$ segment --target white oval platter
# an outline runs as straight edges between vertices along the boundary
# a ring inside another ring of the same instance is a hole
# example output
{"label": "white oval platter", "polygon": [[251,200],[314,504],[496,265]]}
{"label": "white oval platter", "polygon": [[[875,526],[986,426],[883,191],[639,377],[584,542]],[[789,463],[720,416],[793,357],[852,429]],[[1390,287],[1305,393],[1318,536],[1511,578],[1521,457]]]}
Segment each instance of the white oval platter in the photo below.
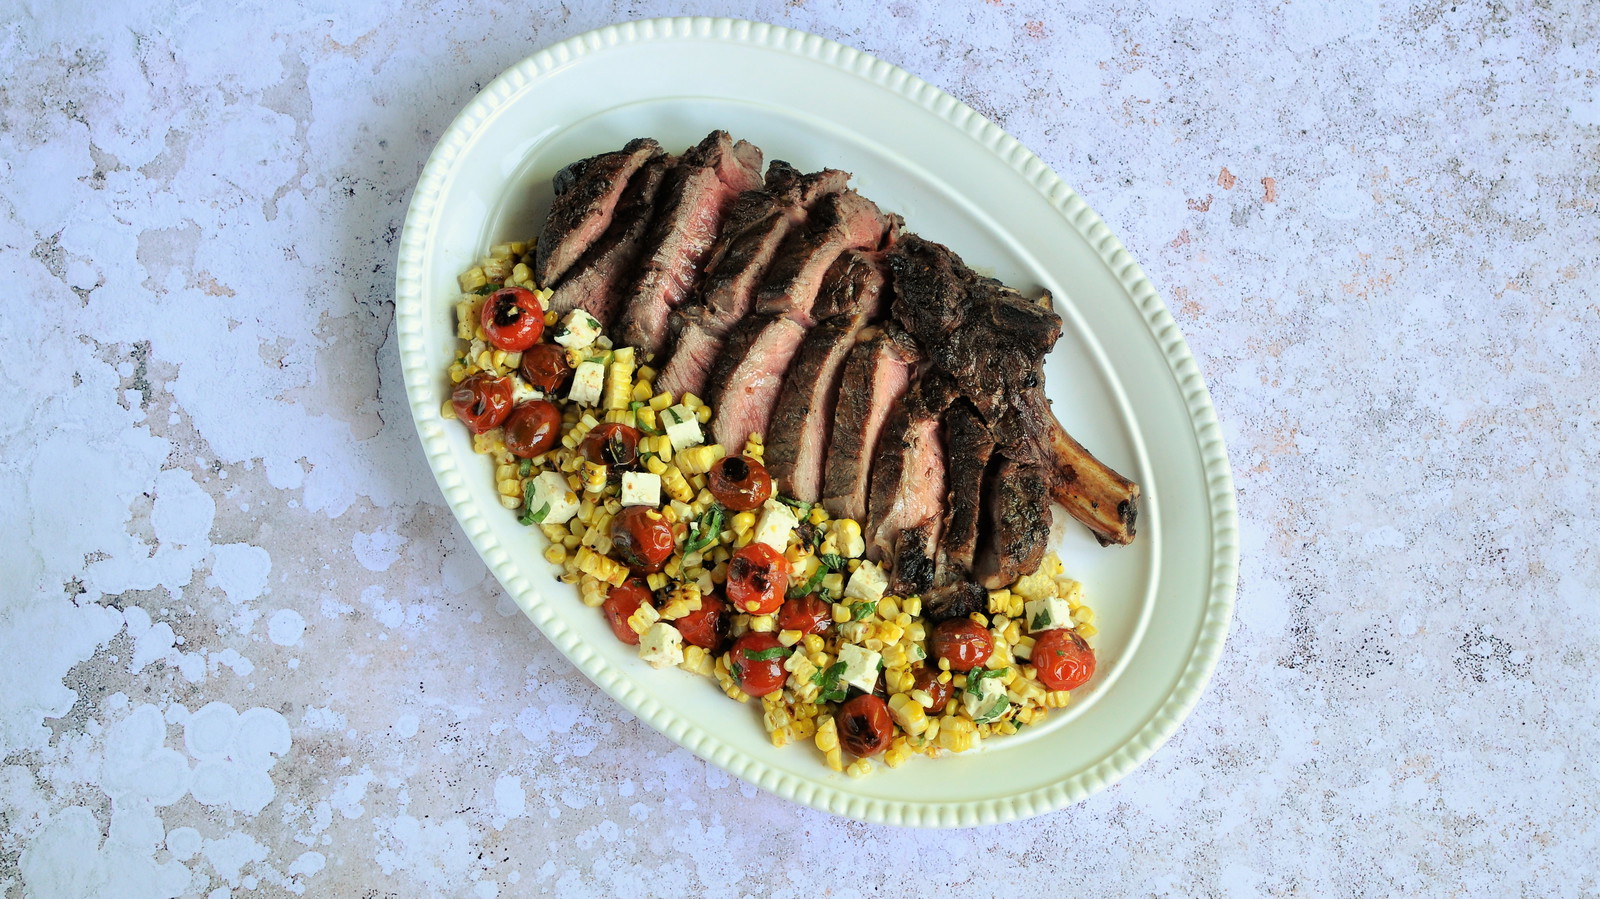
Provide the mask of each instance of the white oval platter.
{"label": "white oval platter", "polygon": [[[775,794],[844,817],[902,826],[961,827],[1025,818],[1072,804],[1125,776],[1168,739],[1198,699],[1219,658],[1231,615],[1238,563],[1235,501],[1227,456],[1207,391],[1188,348],[1154,288],[1096,213],[1038,158],[995,125],[949,95],[887,62],[820,37],[770,25],[728,19],[680,18],[629,22],[585,33],[540,51],[503,73],[468,104],[438,142],[412,195],[397,262],[396,314],[405,384],[421,442],[447,502],[486,564],[531,620],[585,675],[636,716],[688,750]],[[854,172],[854,186],[924,236],[951,246],[971,265],[1027,292],[1049,288],[1065,321],[1064,335],[1045,363],[1049,395],[1066,428],[1103,460],[1144,487],[1138,538],[1131,546],[1103,548],[1058,509],[1054,546],[1098,613],[1099,674],[1044,724],[961,755],[911,761],[857,780],[828,770],[809,743],[773,748],[759,723],[757,706],[731,703],[709,680],[642,664],[542,558],[543,538],[498,504],[488,461],[473,454],[464,428],[440,416],[454,344],[455,277],[495,242],[534,236],[550,199],[550,176],[570,161],[650,135],[677,152],[719,127],[806,171],[828,166]]]}

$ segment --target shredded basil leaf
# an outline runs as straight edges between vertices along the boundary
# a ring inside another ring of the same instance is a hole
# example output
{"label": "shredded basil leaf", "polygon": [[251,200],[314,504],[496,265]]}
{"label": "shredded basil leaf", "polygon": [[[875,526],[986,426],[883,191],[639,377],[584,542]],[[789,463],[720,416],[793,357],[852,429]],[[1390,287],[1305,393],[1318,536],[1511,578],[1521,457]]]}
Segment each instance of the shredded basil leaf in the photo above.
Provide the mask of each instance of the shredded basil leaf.
{"label": "shredded basil leaf", "polygon": [[864,601],[852,605],[853,620],[860,621],[865,619],[876,611],[878,603],[875,601]]}
{"label": "shredded basil leaf", "polygon": [[1054,622],[1047,608],[1039,611],[1032,620],[1030,624],[1030,630],[1036,631],[1047,627]]}
{"label": "shredded basil leaf", "polygon": [[789,506],[797,510],[803,514],[808,514],[811,508],[811,504],[797,499],[779,494],[774,494],[774,497],[781,503]]}
{"label": "shredded basil leaf", "polygon": [[841,701],[847,696],[847,687],[839,684],[838,679],[846,669],[846,664],[841,660],[812,676],[812,683],[823,688],[818,696],[820,701]]}
{"label": "shredded basil leaf", "polygon": [[526,477],[531,473],[532,461],[530,458],[523,458],[519,465],[519,477]]}
{"label": "shredded basil leaf", "polygon": [[494,292],[499,289],[499,286],[492,284],[486,284],[475,289],[474,293],[480,296],[484,296]]}
{"label": "shredded basil leaf", "polygon": [[773,647],[768,649],[757,651],[748,649],[743,652],[746,658],[753,661],[770,661],[785,657],[790,651],[783,647]]}
{"label": "shredded basil leaf", "polygon": [[533,506],[534,481],[526,481],[524,485],[524,503],[525,513],[517,519],[522,525],[531,526],[541,522],[550,510],[549,504],[545,503],[539,510],[535,510]]}
{"label": "shredded basil leaf", "polygon": [[720,505],[713,505],[704,512],[694,525],[694,536],[686,542],[684,549],[685,555],[699,550],[709,545],[716,540],[722,528],[723,520],[723,511]]}
{"label": "shredded basil leaf", "polygon": [[828,574],[828,570],[824,567],[819,566],[805,582],[791,587],[786,595],[786,598],[795,599],[803,597],[817,591],[821,584],[823,578]]}
{"label": "shredded basil leaf", "polygon": [[846,566],[846,560],[841,555],[829,553],[831,554],[823,554],[818,556],[820,563],[833,572],[837,572],[843,570]]}

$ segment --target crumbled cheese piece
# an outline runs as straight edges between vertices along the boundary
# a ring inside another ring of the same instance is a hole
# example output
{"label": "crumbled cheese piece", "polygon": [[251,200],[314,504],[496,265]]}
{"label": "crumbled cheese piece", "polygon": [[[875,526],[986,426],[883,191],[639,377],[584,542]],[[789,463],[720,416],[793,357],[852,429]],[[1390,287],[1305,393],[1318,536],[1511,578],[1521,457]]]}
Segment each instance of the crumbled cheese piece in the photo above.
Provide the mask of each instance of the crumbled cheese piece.
{"label": "crumbled cheese piece", "polygon": [[848,599],[856,599],[875,602],[883,597],[888,585],[888,577],[877,564],[870,562],[862,562],[851,576],[845,588],[844,596]]}
{"label": "crumbled cheese piece", "polygon": [[676,628],[665,622],[656,622],[640,638],[639,657],[655,668],[673,667],[683,663],[684,657],[681,634]]}
{"label": "crumbled cheese piece", "polygon": [[695,411],[680,403],[662,410],[658,419],[665,425],[665,432],[672,444],[675,453],[691,447],[701,445],[705,440]]}
{"label": "crumbled cheese piece", "polygon": [[857,645],[848,643],[841,646],[837,660],[846,666],[838,679],[868,693],[872,692],[875,687],[879,672],[880,654]]}
{"label": "crumbled cheese piece", "polygon": [[569,348],[582,348],[590,346],[601,334],[601,324],[587,311],[580,309],[575,309],[567,315],[554,339],[556,343]]}
{"label": "crumbled cheese piece", "polygon": [[1069,604],[1066,600],[1053,597],[1027,602],[1024,607],[1024,619],[1030,633],[1038,633],[1048,630],[1074,627]]}
{"label": "crumbled cheese piece", "polygon": [[[979,681],[975,693],[970,687],[962,692],[964,705],[969,717],[979,723],[997,719],[1009,706],[1009,700],[1003,680],[1000,676],[985,676]],[[978,673],[975,671],[969,678]]]}
{"label": "crumbled cheese piece", "polygon": [[513,382],[513,390],[512,401],[514,405],[532,400],[543,399],[545,394],[518,377],[514,377]]}
{"label": "crumbled cheese piece", "polygon": [[623,506],[638,505],[657,507],[660,503],[661,479],[659,475],[647,472],[623,472],[621,479],[620,501]]}
{"label": "crumbled cheese piece", "polygon": [[562,475],[553,471],[545,471],[533,479],[529,507],[532,519],[539,524],[555,525],[568,523],[579,510],[578,499]]}
{"label": "crumbled cheese piece", "polygon": [[764,504],[752,541],[766,544],[779,553],[786,552],[791,534],[799,523],[792,509],[774,499],[768,499]]}
{"label": "crumbled cheese piece", "polygon": [[593,406],[598,405],[602,396],[605,374],[605,365],[587,360],[579,363],[575,370],[567,400],[584,405]]}

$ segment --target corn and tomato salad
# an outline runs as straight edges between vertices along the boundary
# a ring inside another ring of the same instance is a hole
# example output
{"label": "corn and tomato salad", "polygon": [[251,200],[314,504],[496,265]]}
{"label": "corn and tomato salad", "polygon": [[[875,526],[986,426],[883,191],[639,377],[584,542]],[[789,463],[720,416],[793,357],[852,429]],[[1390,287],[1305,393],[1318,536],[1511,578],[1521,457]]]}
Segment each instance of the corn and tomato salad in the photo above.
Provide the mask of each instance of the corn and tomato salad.
{"label": "corn and tomato salad", "polygon": [[765,470],[762,438],[753,434],[735,457],[706,437],[713,410],[698,397],[656,391],[655,372],[631,347],[614,345],[590,315],[578,309],[563,318],[545,309],[550,293],[534,284],[532,242],[501,243],[459,277],[457,353],[448,370],[451,394],[440,413],[469,427],[474,451],[489,458],[500,503],[544,537],[544,558],[646,663],[711,679],[730,699],[756,707],[772,744],[809,743],[829,768],[860,777],[880,763],[896,768],[913,756],[968,751],[985,739],[1015,734],[1069,703],[1072,692],[1094,672],[1095,615],[1053,551],[1037,570],[990,594],[985,612],[936,623],[923,618],[921,597],[886,594],[890,573],[868,558],[862,524],[776,492]]}

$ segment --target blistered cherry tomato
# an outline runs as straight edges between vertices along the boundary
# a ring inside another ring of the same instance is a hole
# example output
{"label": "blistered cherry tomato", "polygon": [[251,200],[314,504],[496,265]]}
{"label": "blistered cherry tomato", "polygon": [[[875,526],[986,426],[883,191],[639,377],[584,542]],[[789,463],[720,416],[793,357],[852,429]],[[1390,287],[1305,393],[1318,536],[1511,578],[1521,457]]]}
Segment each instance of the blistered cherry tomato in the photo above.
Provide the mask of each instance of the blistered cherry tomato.
{"label": "blistered cherry tomato", "polygon": [[943,712],[949,700],[952,690],[950,683],[939,681],[940,671],[926,666],[921,666],[915,670],[913,690],[924,690],[931,698],[934,704],[926,709],[927,715],[936,715]]}
{"label": "blistered cherry tomato", "polygon": [[612,587],[602,605],[602,610],[615,636],[622,642],[629,645],[637,646],[641,640],[628,624],[628,619],[642,606],[652,603],[652,593],[641,579],[631,578],[621,585]]}
{"label": "blistered cherry tomato", "polygon": [[507,418],[512,406],[513,385],[510,378],[497,378],[485,372],[479,372],[465,378],[454,387],[451,396],[453,408],[457,416],[472,433],[482,433],[497,427]]}
{"label": "blistered cherry tomato", "polygon": [[743,455],[734,457],[726,457],[715,462],[708,473],[707,486],[716,500],[725,507],[736,512],[753,510],[761,506],[772,494],[772,480],[763,464]]}
{"label": "blistered cherry tomato", "polygon": [[523,352],[519,365],[519,370],[525,380],[534,388],[550,395],[559,394],[566,388],[574,372],[568,361],[565,349],[557,344],[538,343]]}
{"label": "blistered cherry tomato", "polygon": [[488,295],[482,307],[481,322],[487,341],[496,348],[511,352],[523,352],[538,343],[544,329],[544,309],[536,294],[522,287],[504,287]]}
{"label": "blistered cherry tomato", "polygon": [[1094,652],[1080,635],[1073,631],[1065,628],[1048,630],[1037,637],[1030,661],[1036,669],[1038,680],[1052,691],[1073,690],[1090,680],[1095,672],[1096,660]]}
{"label": "blistered cherry tomato", "polygon": [[675,537],[670,522],[655,509],[645,506],[629,506],[622,509],[611,521],[610,536],[617,556],[634,572],[647,574],[661,571],[675,548]]}
{"label": "blistered cherry tomato", "polygon": [[524,458],[532,458],[548,452],[559,440],[561,432],[562,414],[554,404],[545,400],[531,400],[515,405],[504,423],[504,441],[507,449],[515,455]]}
{"label": "blistered cherry tomato", "polygon": [[989,631],[970,619],[959,618],[942,621],[934,628],[930,642],[930,649],[935,659],[947,660],[951,671],[966,672],[985,663],[993,651],[993,641]]}
{"label": "blistered cherry tomato", "polygon": [[788,585],[790,566],[787,558],[764,543],[753,542],[734,552],[729,564],[726,587],[728,598],[736,610],[753,614],[770,614],[777,611],[783,602]]}
{"label": "blistered cherry tomato", "polygon": [[590,462],[620,468],[632,468],[638,463],[638,445],[642,435],[638,429],[619,423],[611,422],[598,425],[589,431],[580,445],[581,454]]}
{"label": "blistered cherry tomato", "polygon": [[759,697],[780,689],[787,676],[782,663],[791,651],[783,646],[773,633],[749,632],[736,639],[729,651],[728,663],[730,671],[742,690],[750,696]]}
{"label": "blistered cherry tomato", "polygon": [[879,696],[864,693],[843,704],[836,718],[839,742],[845,750],[859,757],[871,756],[889,747],[893,733],[893,724],[887,704]]}
{"label": "blistered cherry tomato", "polygon": [[700,609],[672,622],[681,633],[685,642],[705,649],[716,651],[726,639],[728,630],[728,610],[726,602],[717,594],[702,597]]}
{"label": "blistered cherry tomato", "polygon": [[831,604],[814,594],[785,600],[778,612],[777,625],[780,630],[792,630],[799,631],[803,634],[821,634],[828,630],[832,623],[831,612]]}

